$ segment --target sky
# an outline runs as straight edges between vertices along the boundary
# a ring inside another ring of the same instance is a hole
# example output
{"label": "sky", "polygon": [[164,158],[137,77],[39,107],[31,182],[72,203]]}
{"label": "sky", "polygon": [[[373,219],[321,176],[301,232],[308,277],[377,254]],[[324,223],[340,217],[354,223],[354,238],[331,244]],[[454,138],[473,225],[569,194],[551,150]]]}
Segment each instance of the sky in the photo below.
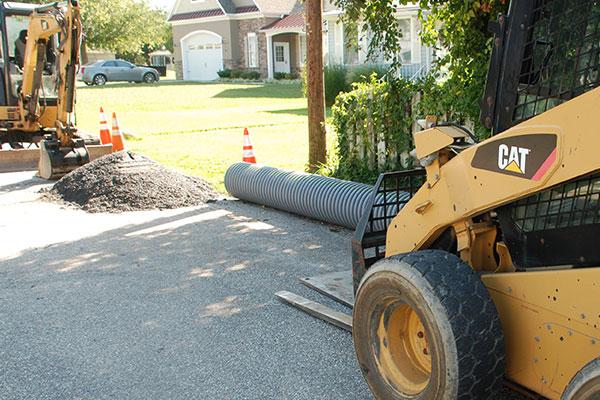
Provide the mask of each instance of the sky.
{"label": "sky", "polygon": [[148,2],[152,5],[166,10],[169,11],[173,5],[175,1],[176,0],[148,0]]}

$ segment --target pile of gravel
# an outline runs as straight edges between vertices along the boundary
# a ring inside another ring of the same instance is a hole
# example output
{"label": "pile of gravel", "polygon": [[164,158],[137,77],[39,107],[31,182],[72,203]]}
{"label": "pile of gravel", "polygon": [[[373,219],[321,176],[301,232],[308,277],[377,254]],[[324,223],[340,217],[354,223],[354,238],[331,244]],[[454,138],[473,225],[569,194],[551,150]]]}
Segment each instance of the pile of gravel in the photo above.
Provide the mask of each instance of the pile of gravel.
{"label": "pile of gravel", "polygon": [[49,191],[47,197],[77,205],[89,212],[117,212],[156,209],[167,209],[194,206],[216,200],[218,196],[207,182],[200,178],[186,176],[165,167],[143,156],[127,151],[121,151],[97,159],[71,172],[58,181]]}

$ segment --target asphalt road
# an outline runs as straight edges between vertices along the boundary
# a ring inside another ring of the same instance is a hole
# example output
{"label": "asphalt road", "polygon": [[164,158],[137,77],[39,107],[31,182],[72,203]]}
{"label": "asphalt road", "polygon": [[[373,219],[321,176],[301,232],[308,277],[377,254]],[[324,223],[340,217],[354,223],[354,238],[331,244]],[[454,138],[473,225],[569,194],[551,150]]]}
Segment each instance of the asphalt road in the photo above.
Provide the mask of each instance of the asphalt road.
{"label": "asphalt road", "polygon": [[275,300],[274,292],[285,289],[319,300],[324,299],[298,283],[298,278],[350,268],[349,232],[270,210],[233,201],[217,203],[207,207],[172,211],[92,215],[36,201],[41,182],[25,174],[0,174],[0,399],[185,399],[367,399],[371,397],[356,364],[350,334],[311,317]]}
{"label": "asphalt road", "polygon": [[300,285],[297,278],[350,269],[350,232],[264,208],[230,200],[192,209],[114,214],[89,214],[40,201],[37,191],[46,184],[27,173],[0,175],[0,399],[371,399],[357,366],[350,334],[279,302],[274,296],[275,291],[288,290],[331,305],[331,301]]}

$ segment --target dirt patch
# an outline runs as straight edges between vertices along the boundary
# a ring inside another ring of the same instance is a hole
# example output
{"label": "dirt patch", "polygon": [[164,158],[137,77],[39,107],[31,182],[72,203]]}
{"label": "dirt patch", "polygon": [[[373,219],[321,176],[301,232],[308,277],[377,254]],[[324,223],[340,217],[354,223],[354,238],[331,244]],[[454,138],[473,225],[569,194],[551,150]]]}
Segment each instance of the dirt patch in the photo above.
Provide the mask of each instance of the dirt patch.
{"label": "dirt patch", "polygon": [[187,176],[159,164],[146,157],[127,151],[122,151],[105,156],[87,164],[66,175],[54,184],[46,194],[46,198],[74,204],[89,212],[118,212],[157,209],[167,209],[194,206],[215,200],[220,197],[207,182],[200,178]]}

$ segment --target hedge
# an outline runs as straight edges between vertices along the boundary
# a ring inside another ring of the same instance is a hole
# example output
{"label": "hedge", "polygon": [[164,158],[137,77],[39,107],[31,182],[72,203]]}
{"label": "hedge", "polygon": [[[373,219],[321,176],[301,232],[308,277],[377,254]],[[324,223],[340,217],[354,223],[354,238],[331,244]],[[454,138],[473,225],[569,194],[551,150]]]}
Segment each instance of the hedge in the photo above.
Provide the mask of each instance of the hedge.
{"label": "hedge", "polygon": [[352,92],[338,94],[332,109],[331,123],[337,134],[337,164],[333,170],[333,175],[342,179],[366,182],[373,182],[381,172],[408,168],[410,163],[408,154],[412,148],[412,126],[414,119],[412,101],[418,87],[414,82],[401,78],[378,80],[374,73],[367,82],[354,83]]}

